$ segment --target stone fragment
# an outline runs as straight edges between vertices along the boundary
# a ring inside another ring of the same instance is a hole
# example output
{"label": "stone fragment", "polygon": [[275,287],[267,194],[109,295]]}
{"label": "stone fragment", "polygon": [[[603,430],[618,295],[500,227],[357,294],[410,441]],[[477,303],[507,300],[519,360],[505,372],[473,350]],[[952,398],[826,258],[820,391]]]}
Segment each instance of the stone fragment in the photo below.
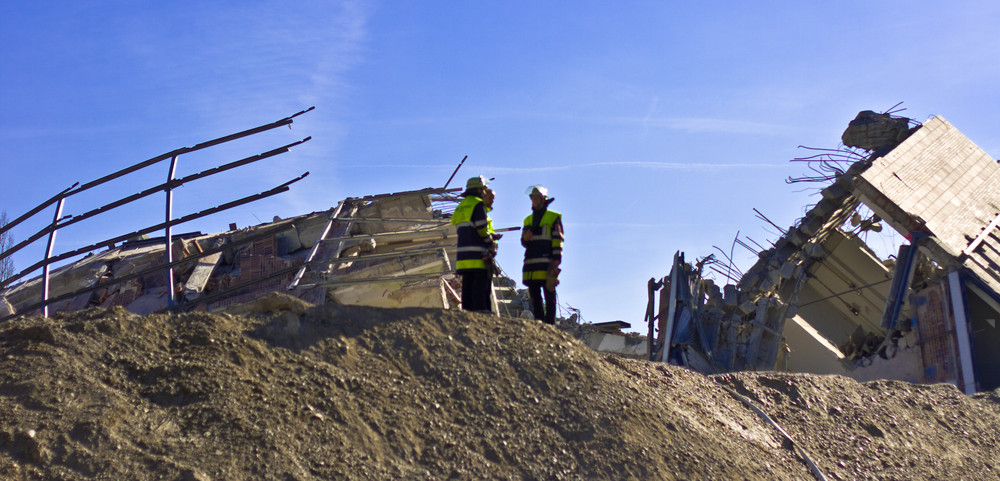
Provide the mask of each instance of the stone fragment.
{"label": "stone fragment", "polygon": [[909,134],[909,119],[902,117],[894,117],[886,113],[881,114],[868,110],[859,112],[855,119],[850,122],[848,127],[842,135],[842,142],[849,147],[856,147],[871,151],[884,147],[893,147],[903,141]]}

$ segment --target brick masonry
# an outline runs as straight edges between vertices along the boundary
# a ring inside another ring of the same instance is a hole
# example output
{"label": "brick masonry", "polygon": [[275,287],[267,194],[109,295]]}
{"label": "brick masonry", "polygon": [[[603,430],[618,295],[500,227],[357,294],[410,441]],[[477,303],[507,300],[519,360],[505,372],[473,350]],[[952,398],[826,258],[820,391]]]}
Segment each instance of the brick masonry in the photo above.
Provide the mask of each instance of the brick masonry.
{"label": "brick masonry", "polygon": [[868,181],[905,210],[924,219],[928,228],[953,251],[960,252],[971,242],[966,237],[976,238],[1000,211],[1000,170],[998,163],[939,115],[929,120],[909,138],[884,157],[879,158],[861,175]]}
{"label": "brick masonry", "polygon": [[[237,256],[236,263],[239,269],[237,273],[220,276],[217,288],[219,292],[224,292],[242,284],[269,276],[279,271],[300,264],[300,260],[285,259],[277,256],[277,241],[276,236],[269,236],[252,243],[248,248],[241,251]],[[249,301],[263,294],[285,288],[295,274],[293,273],[261,282],[240,290],[218,301],[210,303],[207,307],[210,311],[230,305]]]}
{"label": "brick masonry", "polygon": [[956,383],[958,379],[957,340],[945,285],[934,285],[920,292],[915,296],[916,322],[921,350],[921,358],[923,365],[923,376],[921,383]]}
{"label": "brick masonry", "polygon": [[[969,246],[1000,213],[1000,165],[991,157],[941,116],[929,120],[911,136],[885,156],[875,159],[870,167],[861,174],[862,178],[905,211],[923,219],[927,228],[947,250],[957,257]],[[1000,239],[995,232],[987,236],[966,264],[995,288],[1000,288],[995,267],[1000,260]]]}

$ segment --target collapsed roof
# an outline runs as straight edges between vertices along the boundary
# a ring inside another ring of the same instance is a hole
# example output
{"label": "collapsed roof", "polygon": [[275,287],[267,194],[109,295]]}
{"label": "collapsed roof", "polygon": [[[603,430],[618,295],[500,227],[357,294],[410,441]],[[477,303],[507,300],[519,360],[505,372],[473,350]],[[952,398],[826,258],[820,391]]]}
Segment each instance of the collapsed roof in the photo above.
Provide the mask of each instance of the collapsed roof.
{"label": "collapsed roof", "polygon": [[[70,311],[92,306],[121,306],[140,315],[168,309],[215,311],[277,289],[316,302],[328,295],[343,303],[389,307],[400,306],[448,307],[454,296],[449,284],[454,252],[454,228],[449,224],[447,208],[454,200],[447,189],[427,189],[419,191],[346,199],[333,209],[216,234],[193,233],[176,236],[173,241],[175,300],[170,306],[164,239],[140,236],[56,270],[51,275],[50,312]],[[41,277],[3,290],[9,314],[37,309],[41,301]]]}
{"label": "collapsed roof", "polygon": [[[1000,314],[1000,234],[996,230],[1000,217],[1000,165],[942,117],[934,117],[919,126],[905,118],[865,111],[860,113],[843,134],[842,158],[853,159],[845,169],[826,166],[831,175],[809,180],[829,180],[818,203],[780,237],[736,283],[721,288],[703,274],[711,255],[690,265],[678,251],[670,274],[659,281],[651,280],[648,315],[651,359],[684,365],[705,373],[773,369],[846,375],[862,380],[882,378],[921,382],[950,382],[967,392],[1000,388],[999,363],[991,356],[1000,345],[996,321]],[[881,259],[863,242],[864,232],[880,230],[884,222],[907,240],[893,258]],[[661,288],[659,310],[654,309],[655,291]]]}
{"label": "collapsed roof", "polygon": [[[50,242],[42,260],[16,274],[0,278],[0,321],[22,314],[70,312],[94,306],[119,306],[138,314],[166,311],[215,310],[278,290],[318,303],[330,300],[337,303],[386,307],[451,307],[459,301],[453,268],[455,257],[455,228],[450,225],[450,215],[459,200],[456,189],[438,188],[347,198],[331,209],[241,229],[231,223],[229,232],[173,234],[174,226],[287,191],[290,185],[306,177],[308,172],[267,191],[182,216],[173,216],[172,191],[182,185],[278,156],[307,141],[310,137],[180,178],[175,178],[178,157],[290,125],[298,117],[314,109],[310,108],[274,122],[165,153],[83,184],[74,184],[13,221],[0,226],[0,234],[7,236],[11,228],[53,206],[55,220],[13,247],[0,250],[0,261],[47,236]],[[166,222],[54,255],[53,242],[59,230],[130,203],[166,191]],[[167,181],[77,215],[62,215],[65,200],[83,191],[169,161]],[[494,311],[517,316],[524,309],[510,279],[498,278]],[[54,271],[57,262],[69,262]],[[163,237],[148,238],[162,231]]]}
{"label": "collapsed roof", "polygon": [[[173,234],[172,227],[287,191],[291,185],[307,176],[307,172],[272,189],[182,216],[173,216],[172,191],[180,186],[278,156],[307,141],[310,137],[180,178],[174,177],[178,157],[290,125],[296,118],[314,109],[310,108],[274,122],[167,152],[91,181],[73,185],[0,228],[3,239],[10,240],[10,229],[52,207],[55,212],[52,222],[15,245],[0,250],[0,261],[10,266],[10,255],[48,236],[49,242],[44,258],[24,270],[0,276],[0,323],[15,316],[75,311],[91,307],[121,307],[133,313],[215,311],[279,290],[316,304],[331,303],[385,307],[458,308],[461,283],[454,273],[456,234],[449,217],[459,201],[458,190],[447,188],[466,159],[462,160],[443,187],[349,198],[330,209],[241,229],[231,223],[229,232]],[[52,252],[57,231],[136,201],[166,191],[166,221],[59,253]],[[169,161],[167,181],[77,215],[63,215],[64,201],[90,189]],[[578,312],[558,324],[597,349],[635,358],[647,358],[647,343],[634,336],[581,324]],[[510,317],[531,317],[527,292],[502,273],[493,278],[492,312]]]}

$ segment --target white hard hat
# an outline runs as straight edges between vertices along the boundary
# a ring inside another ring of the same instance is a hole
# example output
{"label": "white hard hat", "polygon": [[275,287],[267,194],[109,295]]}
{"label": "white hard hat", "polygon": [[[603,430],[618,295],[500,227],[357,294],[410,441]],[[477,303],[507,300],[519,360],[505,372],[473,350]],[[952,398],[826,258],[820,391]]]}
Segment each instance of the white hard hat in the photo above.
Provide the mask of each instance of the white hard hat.
{"label": "white hard hat", "polygon": [[535,194],[541,195],[543,197],[548,197],[548,189],[541,185],[532,185],[527,188],[526,193],[528,196]]}

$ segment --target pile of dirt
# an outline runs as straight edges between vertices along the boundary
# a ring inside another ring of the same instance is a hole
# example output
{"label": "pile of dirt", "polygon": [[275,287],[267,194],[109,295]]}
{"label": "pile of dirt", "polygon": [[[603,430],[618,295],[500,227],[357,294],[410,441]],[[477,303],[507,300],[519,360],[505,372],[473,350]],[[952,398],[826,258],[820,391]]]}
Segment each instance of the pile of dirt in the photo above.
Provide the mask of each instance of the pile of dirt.
{"label": "pile of dirt", "polygon": [[0,326],[0,479],[261,480],[412,479],[813,479],[810,462],[828,479],[1000,479],[1000,393],[967,397],[949,385],[922,386],[896,382],[858,383],[842,377],[754,372],[707,377],[671,366],[600,355],[558,329],[532,321],[430,309],[382,309],[340,306],[308,306],[278,295],[221,315],[197,314],[136,316],[121,310],[90,310],[52,318],[17,318]]}

